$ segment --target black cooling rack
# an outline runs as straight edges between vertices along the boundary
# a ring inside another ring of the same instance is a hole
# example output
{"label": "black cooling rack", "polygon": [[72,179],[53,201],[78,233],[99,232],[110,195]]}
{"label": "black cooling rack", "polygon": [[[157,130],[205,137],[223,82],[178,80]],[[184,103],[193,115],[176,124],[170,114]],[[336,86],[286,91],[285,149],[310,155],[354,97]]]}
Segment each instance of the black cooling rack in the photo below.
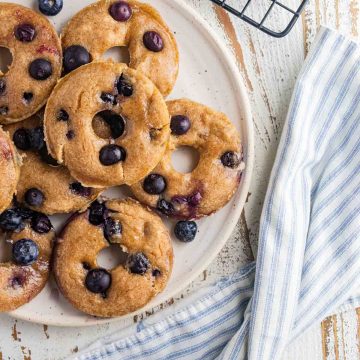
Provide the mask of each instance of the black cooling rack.
{"label": "black cooling rack", "polygon": [[[258,0],[249,0],[245,1],[235,0],[210,0],[236,16],[269,35],[279,38],[283,37],[289,33],[301,14],[308,0],[299,0],[296,9],[293,9],[283,3],[286,2],[290,2],[287,0],[264,0],[268,5],[264,14],[260,20],[257,20],[246,13],[250,6],[257,2],[258,4]],[[275,11],[281,9],[282,11],[286,11],[289,16],[289,20],[283,29],[279,30],[267,25],[266,21]],[[242,2],[242,5],[238,4]]]}

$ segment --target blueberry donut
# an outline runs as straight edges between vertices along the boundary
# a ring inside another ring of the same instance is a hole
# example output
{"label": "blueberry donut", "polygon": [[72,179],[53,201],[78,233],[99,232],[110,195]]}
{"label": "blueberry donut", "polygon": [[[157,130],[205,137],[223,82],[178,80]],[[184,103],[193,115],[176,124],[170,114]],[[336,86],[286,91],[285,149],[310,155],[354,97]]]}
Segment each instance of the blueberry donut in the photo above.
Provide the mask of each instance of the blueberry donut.
{"label": "blueberry donut", "polygon": [[[140,182],[132,187],[133,192],[139,201],[156,209],[162,214],[183,219],[195,219],[212,214],[226,204],[234,194],[239,184],[244,163],[242,161],[242,150],[240,142],[240,135],[234,126],[224,114],[211,109],[205,106],[185,99],[172,101],[167,103],[171,119],[171,135],[169,144],[165,154],[156,168]],[[196,167],[191,173],[183,174],[176,171],[171,164],[171,156],[173,151],[180,146],[188,146],[196,149],[199,154],[199,161]]]}
{"label": "blueberry donut", "polygon": [[[6,240],[11,246],[11,260],[4,263],[0,263],[0,312],[5,312],[13,310],[31,301],[44,287],[48,279],[50,267],[50,261],[55,233],[50,221],[45,215],[25,209],[15,208],[7,210],[0,215],[0,227],[7,235]],[[1,239],[0,241],[5,241],[5,239]]]}
{"label": "blueberry donut", "polygon": [[[118,64],[111,62],[94,62],[79,68],[61,80],[55,88],[46,106],[44,125],[46,141],[51,155],[59,162],[67,166],[72,176],[85,186],[92,187],[104,187],[125,184],[134,184],[148,174],[159,162],[165,150],[170,134],[170,120],[165,101],[159,91],[152,82],[140,72],[129,68],[124,64]],[[109,129],[109,135],[103,133],[104,127]]]}
{"label": "blueberry donut", "polygon": [[37,112],[45,103],[61,74],[62,62],[62,53],[60,41],[54,28],[45,17],[23,6],[7,3],[0,3],[0,45],[9,49],[12,54],[13,62],[5,74],[0,73],[0,123],[4,124],[16,122],[27,118]]}
{"label": "blueberry donut", "polygon": [[179,60],[177,45],[173,35],[157,11],[149,5],[134,1],[101,0],[85,8],[73,17],[63,31],[61,36],[64,53],[64,72],[69,72],[76,68],[93,60],[99,60],[104,53],[109,49],[116,46],[127,46],[130,54],[130,60],[129,67],[140,70],[154,82],[164,96],[170,93],[175,83],[178,74]]}
{"label": "blueberry donut", "polygon": [[8,134],[0,128],[0,190],[0,213],[6,209],[9,206],[13,199],[14,194],[16,193],[16,189],[19,178],[21,162],[21,158],[16,151],[12,142]]}
{"label": "blueberry donut", "polygon": [[34,210],[50,215],[58,213],[67,213],[76,211],[86,209],[91,202],[96,199],[102,190],[81,186],[83,185],[72,177],[66,167],[59,165],[48,153],[44,139],[42,118],[42,114],[38,113],[30,118],[21,122],[5,126],[18,150],[23,156],[23,164],[21,168],[19,181],[17,185],[17,193],[16,197],[18,202]]}
{"label": "blueberry donut", "polygon": [[[88,211],[73,218],[67,225],[58,239],[55,250],[54,263],[54,271],[57,283],[64,296],[78,309],[88,314],[103,317],[109,317],[120,316],[134,311],[144,306],[155,296],[164,289],[171,273],[173,262],[173,252],[169,232],[158,216],[132,199],[107,201],[102,203],[97,201],[92,204]],[[110,270],[98,267],[97,256],[99,252],[112,244],[118,246],[123,250],[124,259],[120,265]]]}

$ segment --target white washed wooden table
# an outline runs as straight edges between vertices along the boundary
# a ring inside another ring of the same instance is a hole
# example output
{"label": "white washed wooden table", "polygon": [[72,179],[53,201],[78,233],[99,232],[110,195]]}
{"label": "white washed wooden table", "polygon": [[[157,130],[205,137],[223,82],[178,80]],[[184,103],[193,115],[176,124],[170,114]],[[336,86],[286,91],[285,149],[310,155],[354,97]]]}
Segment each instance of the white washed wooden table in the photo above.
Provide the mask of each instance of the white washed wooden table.
{"label": "white washed wooden table", "polygon": [[[282,39],[274,39],[252,28],[248,25],[230,16],[207,0],[184,0],[196,9],[211,25],[232,51],[243,76],[249,94],[253,112],[255,131],[256,160],[253,179],[247,203],[237,227],[228,243],[212,264],[179,298],[199,287],[215,281],[221,276],[229,274],[253,259],[257,249],[257,237],[260,214],[270,172],[296,77],[320,24],[340,29],[344,33],[359,39],[360,33],[360,0],[311,0],[307,7],[303,16],[289,35]],[[76,352],[102,336],[113,333],[145,316],[152,315],[147,313],[132,320],[88,328],[59,328],[33,324],[15,320],[6,315],[0,315],[0,360],[11,359],[37,360],[41,359],[62,359]],[[328,317],[320,324],[316,324],[288,348],[283,359],[298,360],[346,360],[355,360],[360,358],[360,309]],[[254,8],[254,15],[258,12],[263,0],[257,0],[258,8]],[[297,4],[297,0],[286,0],[285,4]],[[179,299],[173,299],[166,306]]]}

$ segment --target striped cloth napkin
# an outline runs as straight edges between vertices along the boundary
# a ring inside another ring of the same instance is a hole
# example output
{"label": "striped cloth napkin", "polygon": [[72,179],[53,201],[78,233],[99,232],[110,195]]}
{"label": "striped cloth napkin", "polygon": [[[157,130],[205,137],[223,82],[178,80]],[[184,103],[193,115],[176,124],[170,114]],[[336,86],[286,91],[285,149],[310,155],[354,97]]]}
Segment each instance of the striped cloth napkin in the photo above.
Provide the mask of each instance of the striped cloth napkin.
{"label": "striped cloth napkin", "polygon": [[360,48],[356,43],[329,29],[321,29],[314,45],[306,60],[296,85],[272,173],[262,214],[259,238],[259,250],[256,262],[246,266],[237,273],[211,287],[203,289],[188,298],[124,331],[100,340],[74,358],[79,360],[118,359],[168,360],[173,359],[232,359],[269,360],[280,359],[287,344],[310,326],[343,305],[359,306],[360,300]]}

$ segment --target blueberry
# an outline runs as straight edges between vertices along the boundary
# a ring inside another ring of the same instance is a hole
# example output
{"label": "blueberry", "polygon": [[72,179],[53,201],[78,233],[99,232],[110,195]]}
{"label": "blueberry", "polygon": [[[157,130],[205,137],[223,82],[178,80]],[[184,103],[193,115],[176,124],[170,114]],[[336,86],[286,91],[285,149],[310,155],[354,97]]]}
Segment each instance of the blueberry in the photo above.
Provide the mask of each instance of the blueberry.
{"label": "blueberry", "polygon": [[97,226],[103,224],[105,219],[107,210],[105,204],[96,201],[91,204],[89,211],[89,222],[94,225]]}
{"label": "blueberry", "polygon": [[34,213],[34,214],[31,220],[31,228],[36,232],[40,234],[45,234],[49,232],[53,228],[50,219],[45,215],[41,213]]}
{"label": "blueberry", "polygon": [[163,199],[160,199],[157,204],[157,210],[161,212],[163,214],[167,216],[170,216],[174,214],[175,213],[175,209],[172,203],[169,202]]}
{"label": "blueberry", "polygon": [[52,74],[52,66],[50,62],[44,59],[37,59],[32,62],[31,63],[29,67],[29,72],[30,76],[36,80],[38,80],[42,81],[48,79]]}
{"label": "blueberry", "polygon": [[222,164],[226,167],[233,168],[237,168],[240,164],[240,160],[237,154],[231,151],[227,151],[229,152],[225,152],[221,157],[221,160]]}
{"label": "blueberry", "polygon": [[44,201],[44,194],[39,190],[35,188],[30,188],[32,189],[27,190],[24,196],[25,202],[30,206],[37,207],[42,205]]}
{"label": "blueberry", "polygon": [[129,4],[125,1],[118,1],[114,3],[113,3],[109,9],[109,12],[113,19],[120,22],[124,22],[128,20],[129,20],[132,15],[132,10]]}
{"label": "blueberry", "polygon": [[176,116],[172,116],[170,126],[172,134],[177,135],[182,135],[186,133],[187,133],[191,126],[191,125],[190,121],[188,117],[183,115],[174,115]]}
{"label": "blueberry", "polygon": [[12,251],[12,257],[14,262],[19,265],[25,266],[30,265],[36,261],[39,255],[39,250],[38,246],[33,240],[29,239],[21,239],[13,244]]}
{"label": "blueberry", "polygon": [[4,95],[6,90],[6,83],[5,79],[0,79],[0,95]]}
{"label": "blueberry", "polygon": [[108,290],[111,285],[112,280],[111,278],[111,274],[107,271],[104,269],[99,268],[97,269],[93,269],[88,272],[85,281],[86,288],[90,291],[94,293],[104,293]]}
{"label": "blueberry", "polygon": [[77,45],[73,45],[65,49],[64,54],[64,69],[66,73],[68,73],[83,65],[87,64],[91,62],[91,58],[89,53],[83,46]]}
{"label": "blueberry", "polygon": [[63,6],[63,0],[38,0],[39,2],[39,9],[44,15],[49,16],[54,16],[58,14],[62,10]]}
{"label": "blueberry", "polygon": [[125,122],[124,118],[120,115],[115,113],[115,112],[107,110],[100,112],[98,115],[107,123],[110,128],[111,134],[112,139],[116,139],[123,135],[123,134],[125,130]]}
{"label": "blueberry", "polygon": [[34,96],[34,94],[30,92],[24,92],[23,94],[23,98],[26,103],[27,103],[31,102]]}
{"label": "blueberry", "polygon": [[24,128],[18,128],[13,135],[13,140],[16,147],[21,150],[26,151],[30,149],[31,149],[31,145],[30,141],[29,134],[28,130]]}
{"label": "blueberry", "polygon": [[26,24],[21,24],[16,27],[14,31],[14,32],[16,39],[22,42],[32,42],[36,35],[36,32],[34,26],[30,24],[28,24],[24,23]]}
{"label": "blueberry", "polygon": [[70,184],[69,189],[75,194],[84,197],[90,197],[92,193],[92,188],[90,187],[85,187],[79,182],[75,182]]}
{"label": "blueberry", "polygon": [[19,207],[17,207],[16,210],[19,215],[24,220],[29,220],[33,218],[36,213],[32,210],[27,208]]}
{"label": "blueberry", "polygon": [[126,265],[132,273],[141,275],[145,274],[148,269],[150,265],[150,263],[148,259],[144,253],[139,252],[137,253],[130,254],[127,260]]}
{"label": "blueberry", "polygon": [[151,51],[154,52],[159,52],[163,50],[164,46],[163,40],[161,36],[157,32],[153,31],[147,31],[143,36],[143,42],[146,48]]}
{"label": "blueberry", "polygon": [[100,152],[99,158],[101,163],[105,166],[110,166],[122,161],[126,160],[126,154],[125,150],[121,147],[116,145],[107,145],[102,148]]}
{"label": "blueberry", "polygon": [[5,211],[0,215],[0,228],[4,231],[12,231],[19,232],[24,229],[25,226],[23,222],[23,219],[19,213],[16,209],[9,209]]}
{"label": "blueberry", "polygon": [[58,162],[48,153],[48,150],[46,145],[44,142],[44,144],[39,151],[39,155],[40,155],[42,161],[51,166],[59,166]]}
{"label": "blueberry", "polygon": [[107,241],[112,242],[120,238],[121,236],[122,230],[122,226],[119,220],[116,220],[110,217],[109,217],[105,219],[104,228],[104,237],[105,237]]}
{"label": "blueberry", "polygon": [[146,193],[153,195],[158,195],[164,192],[166,188],[167,185],[165,180],[164,177],[158,174],[149,174],[145,179],[143,183],[143,188]]}
{"label": "blueberry", "polygon": [[197,232],[197,224],[193,221],[179,221],[176,225],[174,230],[176,238],[183,242],[190,242],[194,240]]}
{"label": "blueberry", "polygon": [[65,121],[65,122],[69,120],[69,115],[64,109],[60,109],[59,112],[58,112],[56,117],[58,121]]}
{"label": "blueberry", "polygon": [[73,130],[69,130],[66,134],[67,139],[70,140],[74,139],[75,137],[75,132]]}
{"label": "blueberry", "polygon": [[106,103],[110,103],[111,104],[116,105],[116,100],[114,95],[110,93],[102,92],[100,96],[101,100]]}
{"label": "blueberry", "polygon": [[132,85],[128,79],[127,80],[123,74],[122,74],[118,80],[116,84],[117,89],[119,94],[125,96],[125,97],[129,97],[132,96],[133,92],[133,88]]}
{"label": "blueberry", "polygon": [[38,127],[28,130],[28,131],[29,140],[31,148],[38,151],[45,146],[44,134],[43,129],[42,127]]}
{"label": "blueberry", "polygon": [[7,115],[9,110],[8,106],[1,106],[0,109],[0,115]]}

